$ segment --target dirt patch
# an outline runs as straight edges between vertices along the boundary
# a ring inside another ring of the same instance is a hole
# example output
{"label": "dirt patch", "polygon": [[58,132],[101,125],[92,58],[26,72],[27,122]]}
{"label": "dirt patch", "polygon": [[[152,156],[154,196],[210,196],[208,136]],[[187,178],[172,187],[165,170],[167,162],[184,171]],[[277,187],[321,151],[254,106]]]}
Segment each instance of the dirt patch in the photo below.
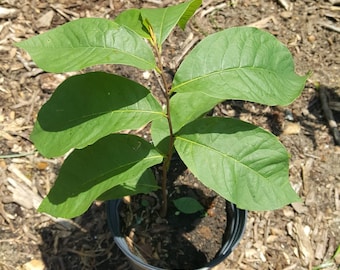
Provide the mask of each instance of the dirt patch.
{"label": "dirt patch", "polygon": [[[325,90],[329,107],[333,114],[337,129],[339,129],[339,105],[340,100],[339,77],[340,52],[339,31],[339,4],[334,1],[283,1],[245,0],[231,1],[207,0],[184,32],[177,30],[166,45],[171,54],[164,56],[170,69],[182,60],[186,51],[207,34],[235,25],[255,25],[273,34],[289,48],[293,54],[298,74],[304,74],[309,70],[313,72],[300,98],[290,106],[273,108],[240,101],[225,102],[214,109],[214,114],[238,117],[246,121],[258,124],[275,133],[291,154],[290,177],[293,186],[302,198],[302,203],[288,206],[280,210],[265,212],[249,212],[247,230],[240,244],[219,269],[310,269],[330,260],[340,242],[340,168],[339,164],[340,148],[335,144],[333,135],[320,102],[319,85]],[[93,205],[85,215],[70,221],[53,219],[35,210],[42,197],[48,192],[63,159],[46,159],[35,153],[29,137],[37,111],[49,97],[55,86],[69,74],[47,75],[35,67],[28,55],[14,47],[13,43],[24,39],[71,20],[81,17],[101,17],[112,18],[126,8],[145,6],[152,7],[166,5],[171,1],[81,1],[77,0],[47,1],[6,0],[1,2],[1,6],[12,10],[0,18],[0,203],[0,269],[19,269],[26,263],[44,265],[48,269],[129,269],[127,261],[114,244],[106,224],[105,207],[99,203]],[[156,83],[150,83],[139,73],[123,67],[115,67],[117,72],[137,80],[149,87],[154,87]],[[339,269],[338,259],[322,269]]]}
{"label": "dirt patch", "polygon": [[[160,191],[147,195],[132,196],[131,201],[121,205],[120,216],[122,223],[122,235],[124,235],[130,249],[135,255],[140,257],[149,264],[158,267],[166,269],[197,269],[202,267],[215,258],[222,247],[224,237],[227,227],[227,213],[225,200],[207,188],[196,179],[186,168],[184,164],[177,157],[170,168],[168,177],[169,181],[168,189],[170,201],[180,198],[187,197],[195,199],[203,206],[203,210],[190,214],[181,213],[172,203],[169,206],[167,217],[161,218],[159,214],[161,203],[160,199],[161,195]],[[160,172],[161,168],[154,168]]]}

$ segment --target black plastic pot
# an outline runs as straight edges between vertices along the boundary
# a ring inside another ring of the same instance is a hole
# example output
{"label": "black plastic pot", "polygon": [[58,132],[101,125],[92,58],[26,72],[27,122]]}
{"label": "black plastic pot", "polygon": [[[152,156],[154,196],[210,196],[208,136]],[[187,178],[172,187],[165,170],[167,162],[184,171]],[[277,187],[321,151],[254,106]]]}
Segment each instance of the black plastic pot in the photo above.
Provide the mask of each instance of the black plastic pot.
{"label": "black plastic pot", "polygon": [[[208,263],[203,267],[196,270],[208,270],[222,262],[233,250],[238,244],[241,239],[245,229],[246,225],[246,219],[247,213],[245,210],[239,209],[233,204],[227,201],[226,200],[227,223],[225,234],[224,233],[223,245],[220,251],[214,259]],[[165,270],[160,268],[147,264],[138,257],[131,252],[124,238],[121,234],[120,229],[119,206],[122,200],[113,200],[108,202],[108,223],[111,230],[113,234],[114,240],[117,245],[121,250],[125,254],[129,260],[132,267],[136,270]]]}

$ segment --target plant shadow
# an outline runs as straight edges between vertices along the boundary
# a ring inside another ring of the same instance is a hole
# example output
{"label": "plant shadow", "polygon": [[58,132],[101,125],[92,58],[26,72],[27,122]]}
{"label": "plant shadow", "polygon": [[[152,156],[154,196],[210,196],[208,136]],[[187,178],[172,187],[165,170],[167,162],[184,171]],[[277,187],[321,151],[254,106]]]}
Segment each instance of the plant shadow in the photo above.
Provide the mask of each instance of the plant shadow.
{"label": "plant shadow", "polygon": [[81,216],[72,220],[58,220],[51,225],[38,228],[37,231],[40,235],[42,240],[39,246],[46,270],[61,270],[78,269],[91,270],[95,269],[100,270],[115,269],[120,270],[131,269],[126,258],[114,243],[112,235],[107,224],[106,204],[93,204],[89,210]]}
{"label": "plant shadow", "polygon": [[[169,182],[168,186],[169,196],[168,214],[166,218],[161,218],[158,213],[161,204],[158,192],[146,195],[142,194],[132,198],[128,205],[121,203],[119,210],[113,210],[118,206],[112,205],[112,222],[119,217],[123,228],[119,231],[116,225],[112,225],[112,229],[122,243],[122,248],[129,252],[133,253],[132,257],[137,256],[149,264],[166,269],[196,269],[202,267],[215,258],[221,248],[227,226],[226,211],[226,205],[225,200],[218,196],[210,190],[198,182],[186,169],[186,167],[176,154],[172,160],[168,176]],[[194,198],[204,207],[205,211],[201,211],[191,214],[186,214],[179,212],[171,201],[184,196]],[[155,168],[156,172],[160,168]],[[210,209],[210,214],[207,214]]]}

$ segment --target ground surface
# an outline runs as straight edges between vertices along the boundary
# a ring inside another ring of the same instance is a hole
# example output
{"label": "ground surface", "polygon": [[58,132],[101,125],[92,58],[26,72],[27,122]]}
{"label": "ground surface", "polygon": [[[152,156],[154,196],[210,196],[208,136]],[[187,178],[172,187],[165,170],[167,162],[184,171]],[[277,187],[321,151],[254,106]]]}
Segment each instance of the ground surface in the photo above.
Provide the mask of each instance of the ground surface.
{"label": "ground surface", "polygon": [[[297,1],[236,0],[232,1],[207,0],[184,32],[178,31],[171,36],[167,45],[171,52],[172,65],[182,59],[182,53],[190,44],[210,33],[227,27],[241,25],[254,25],[275,35],[292,51],[298,74],[305,74],[309,69],[313,72],[302,95],[294,104],[284,108],[273,108],[235,101],[219,105],[213,113],[231,116],[235,115],[244,120],[261,125],[275,133],[291,153],[290,177],[293,186],[303,199],[303,203],[288,206],[280,210],[248,214],[247,230],[239,246],[219,269],[311,269],[323,263],[324,269],[339,269],[340,258],[331,259],[340,241],[340,148],[336,144],[332,131],[325,117],[325,108],[321,103],[319,88],[325,92],[328,99],[325,103],[330,108],[339,129],[340,117],[339,107],[340,97],[339,83],[340,45],[339,39],[340,17],[339,1],[313,0]],[[101,17],[112,18],[121,11],[131,7],[156,7],[180,1],[135,1],[105,0],[92,1],[70,0],[50,1],[2,0],[0,6],[11,10],[1,11],[0,20],[0,262],[0,269],[44,269],[43,263],[49,269],[129,269],[126,260],[113,243],[106,223],[104,205],[96,204],[83,216],[71,221],[55,220],[34,210],[57,174],[61,159],[47,160],[35,153],[29,137],[38,108],[47,100],[54,88],[66,76],[45,74],[35,67],[26,54],[14,47],[13,43],[79,17]],[[146,84],[144,75],[128,75]],[[119,72],[127,75],[129,71],[119,66]]]}

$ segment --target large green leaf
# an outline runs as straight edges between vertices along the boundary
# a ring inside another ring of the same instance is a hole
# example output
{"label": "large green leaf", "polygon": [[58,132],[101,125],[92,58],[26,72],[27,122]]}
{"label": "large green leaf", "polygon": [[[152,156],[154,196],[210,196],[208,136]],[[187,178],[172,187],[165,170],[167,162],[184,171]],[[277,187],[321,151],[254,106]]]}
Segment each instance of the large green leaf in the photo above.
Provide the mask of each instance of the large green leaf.
{"label": "large green leaf", "polygon": [[195,12],[202,2],[201,0],[192,0],[187,2],[173,6],[165,7],[167,8],[149,9],[141,9],[141,15],[143,19],[147,24],[151,25],[153,33],[154,33],[157,41],[157,44],[160,45],[164,42],[170,33],[177,24],[183,29],[188,21]]}
{"label": "large green leaf", "polygon": [[200,42],[189,54],[183,61],[175,75],[172,92],[196,92],[199,99],[199,93],[204,93],[211,97],[223,99],[229,99],[246,100],[269,105],[286,105],[292,102],[300,94],[304,87],[307,76],[298,76],[294,71],[294,62],[289,50],[272,35],[256,28],[244,27],[231,28],[211,35]]}
{"label": "large green leaf", "polygon": [[240,208],[251,210],[269,210],[279,208],[289,203],[300,200],[290,185],[288,175],[288,155],[285,149],[274,135],[260,128],[236,119],[220,118],[213,117],[200,119],[192,122],[181,129],[175,139],[175,147],[180,156],[192,173],[208,187],[214,190],[228,200],[236,204]]}
{"label": "large green leaf", "polygon": [[119,134],[112,134],[100,140],[92,145],[80,150],[74,150],[62,165],[57,179],[53,187],[47,196],[40,205],[39,210],[58,217],[71,218],[80,215],[88,209],[92,202],[102,194],[116,186],[121,185],[125,182],[137,181],[146,169],[162,161],[162,156],[155,150],[153,146],[138,136]]}
{"label": "large green leaf", "polygon": [[56,90],[48,102],[40,110],[31,138],[39,151],[44,155],[48,157],[52,157],[61,155],[73,148],[82,148],[111,133],[129,129],[136,129],[141,127],[151,121],[164,116],[160,105],[151,94],[149,90],[137,83],[128,79],[116,75],[99,72],[95,72],[71,77],[64,81]]}
{"label": "large green leaf", "polygon": [[101,200],[105,200],[118,199],[128,195],[133,195],[141,193],[145,193],[145,194],[150,192],[159,189],[159,186],[158,186],[153,173],[151,169],[149,167],[143,174],[140,178],[138,178],[132,179],[114,187],[101,195],[96,199]]}
{"label": "large green leaf", "polygon": [[141,69],[152,69],[156,67],[154,57],[151,49],[140,36],[128,29],[110,20],[99,18],[83,18],[65,24],[47,32],[18,43],[17,46],[22,48],[29,52],[32,58],[39,67],[50,72],[62,72],[79,70],[86,67],[99,64],[124,64],[137,67]]}

